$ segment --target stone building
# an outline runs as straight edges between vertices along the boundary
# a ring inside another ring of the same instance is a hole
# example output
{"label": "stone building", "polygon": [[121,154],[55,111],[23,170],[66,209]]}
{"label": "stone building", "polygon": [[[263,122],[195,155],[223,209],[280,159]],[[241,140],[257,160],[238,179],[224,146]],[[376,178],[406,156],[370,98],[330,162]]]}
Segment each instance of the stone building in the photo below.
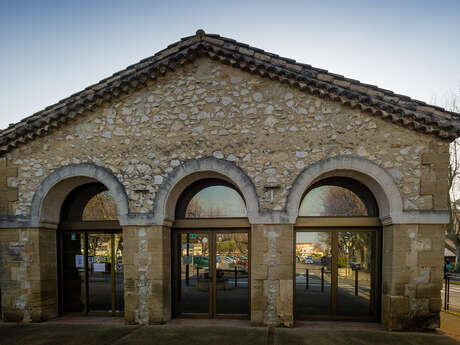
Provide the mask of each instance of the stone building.
{"label": "stone building", "polygon": [[[0,252],[1,314],[4,321],[40,322],[69,312],[123,315],[128,324],[162,323],[176,317],[198,316],[217,317],[238,315],[249,319],[252,325],[294,325],[297,319],[337,319],[372,320],[383,323],[390,331],[434,327],[439,324],[444,244],[444,225],[447,221],[449,143],[460,134],[459,114],[257,49],[236,41],[201,31],[17,123],[0,132]],[[311,262],[296,258],[296,243],[312,242]],[[91,202],[99,212],[86,211]]]}

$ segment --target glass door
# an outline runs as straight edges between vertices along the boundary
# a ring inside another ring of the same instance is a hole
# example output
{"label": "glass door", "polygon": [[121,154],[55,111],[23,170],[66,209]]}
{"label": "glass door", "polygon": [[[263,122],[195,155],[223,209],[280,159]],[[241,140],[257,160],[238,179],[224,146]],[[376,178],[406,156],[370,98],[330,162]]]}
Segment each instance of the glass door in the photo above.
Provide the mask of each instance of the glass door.
{"label": "glass door", "polygon": [[307,317],[313,315],[320,315],[331,314],[332,310],[332,234],[328,232],[296,232],[295,263],[296,267],[295,276],[295,312],[298,317]]}
{"label": "glass door", "polygon": [[247,232],[223,232],[214,234],[216,243],[215,250],[215,277],[214,291],[216,303],[215,304],[215,315],[249,315],[249,238]]}
{"label": "glass door", "polygon": [[328,319],[332,318],[359,319],[376,319],[378,314],[377,307],[378,285],[379,240],[377,230],[353,230],[348,231],[336,230],[306,231],[296,231],[295,276],[295,296],[294,311],[297,319]]}
{"label": "glass door", "polygon": [[197,232],[189,233],[176,233],[176,250],[177,254],[176,263],[176,310],[176,314],[201,314],[205,316],[210,313],[210,292],[211,288],[210,255],[210,242],[209,233],[203,232],[195,233]]}
{"label": "glass door", "polygon": [[179,316],[198,316],[212,318],[221,315],[248,315],[249,307],[249,237],[247,232],[207,231],[178,231],[173,234],[174,252],[174,315]]}
{"label": "glass door", "polygon": [[121,232],[101,232],[84,231],[80,232],[61,232],[61,288],[62,312],[85,313],[121,314],[124,308],[123,267],[123,240]]}
{"label": "glass door", "polygon": [[88,292],[89,312],[109,312],[113,311],[112,304],[113,264],[114,263],[113,252],[114,251],[112,238],[113,234],[101,233],[87,233],[88,253]]}
{"label": "glass door", "polygon": [[375,304],[374,302],[375,294],[375,263],[376,259],[375,252],[375,232],[361,232],[342,231],[338,233],[338,270],[337,274],[338,278],[337,315],[361,316],[374,315]]}
{"label": "glass door", "polygon": [[71,233],[61,233],[60,239],[61,253],[60,271],[61,277],[61,303],[60,305],[63,312],[78,313],[82,313],[86,312],[86,289],[85,258],[85,238],[84,233],[78,232],[73,232]]}

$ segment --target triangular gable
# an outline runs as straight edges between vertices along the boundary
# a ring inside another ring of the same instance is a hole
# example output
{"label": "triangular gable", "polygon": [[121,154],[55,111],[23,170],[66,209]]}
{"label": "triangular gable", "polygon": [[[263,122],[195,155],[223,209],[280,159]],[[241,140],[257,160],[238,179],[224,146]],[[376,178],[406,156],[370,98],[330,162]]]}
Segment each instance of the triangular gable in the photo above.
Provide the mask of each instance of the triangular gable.
{"label": "triangular gable", "polygon": [[21,144],[43,135],[88,111],[92,110],[119,97],[144,87],[169,71],[203,56],[210,58],[243,70],[285,83],[316,96],[329,99],[403,126],[423,133],[435,135],[441,139],[451,141],[460,136],[460,115],[426,103],[351,79],[286,58],[281,57],[233,40],[212,34],[207,34],[202,30],[198,30],[195,36],[186,37],[154,55],[126,68],[101,81],[30,116],[0,132],[0,156]]}

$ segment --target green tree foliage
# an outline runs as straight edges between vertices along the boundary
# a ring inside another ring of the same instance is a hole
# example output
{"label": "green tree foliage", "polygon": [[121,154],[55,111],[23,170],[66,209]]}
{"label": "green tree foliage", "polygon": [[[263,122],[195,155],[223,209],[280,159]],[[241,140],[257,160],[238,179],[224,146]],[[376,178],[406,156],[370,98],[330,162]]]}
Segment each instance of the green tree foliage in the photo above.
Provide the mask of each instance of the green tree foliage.
{"label": "green tree foliage", "polygon": [[216,249],[218,253],[233,253],[236,247],[236,242],[233,240],[227,240],[229,241],[216,242]]}

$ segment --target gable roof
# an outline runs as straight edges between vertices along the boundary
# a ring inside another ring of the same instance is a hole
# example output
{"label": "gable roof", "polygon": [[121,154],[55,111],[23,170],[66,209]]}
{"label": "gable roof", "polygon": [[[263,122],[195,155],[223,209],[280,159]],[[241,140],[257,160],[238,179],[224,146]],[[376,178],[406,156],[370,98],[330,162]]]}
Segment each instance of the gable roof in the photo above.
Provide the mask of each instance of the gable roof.
{"label": "gable roof", "polygon": [[288,59],[215,34],[207,34],[202,30],[198,30],[195,35],[186,37],[151,56],[123,70],[28,117],[0,132],[0,157],[21,144],[43,135],[88,111],[91,111],[107,102],[141,88],[162,75],[201,56],[205,56],[237,68],[291,85],[316,96],[324,97],[408,128],[424,133],[434,135],[449,142],[460,136],[460,114],[401,95],[333,73]]}

